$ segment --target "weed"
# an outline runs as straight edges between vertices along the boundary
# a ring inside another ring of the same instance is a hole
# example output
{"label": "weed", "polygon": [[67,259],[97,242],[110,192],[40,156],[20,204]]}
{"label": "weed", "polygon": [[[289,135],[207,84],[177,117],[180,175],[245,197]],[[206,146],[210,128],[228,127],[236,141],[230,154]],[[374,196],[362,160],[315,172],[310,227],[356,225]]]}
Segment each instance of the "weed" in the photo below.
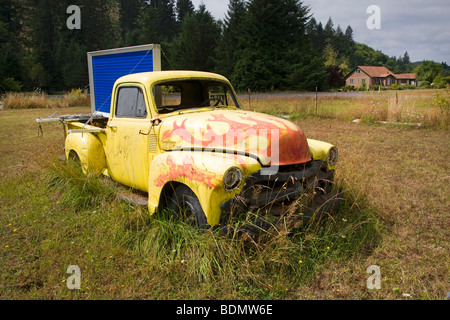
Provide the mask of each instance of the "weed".
{"label": "weed", "polygon": [[49,191],[53,190],[63,194],[58,202],[63,206],[72,208],[75,210],[80,210],[90,208],[95,208],[101,204],[105,204],[113,200],[113,196],[115,191],[114,186],[106,184],[102,181],[102,178],[89,173],[87,176],[83,174],[81,167],[78,163],[71,161],[67,163],[56,162],[52,163],[48,171],[47,178]]}

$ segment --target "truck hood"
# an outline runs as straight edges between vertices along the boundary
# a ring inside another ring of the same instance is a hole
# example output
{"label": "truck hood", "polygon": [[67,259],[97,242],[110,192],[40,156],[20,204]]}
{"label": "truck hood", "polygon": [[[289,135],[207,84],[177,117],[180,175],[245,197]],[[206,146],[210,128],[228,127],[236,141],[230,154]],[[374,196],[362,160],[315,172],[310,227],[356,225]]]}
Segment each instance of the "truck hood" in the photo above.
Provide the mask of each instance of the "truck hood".
{"label": "truck hood", "polygon": [[250,155],[259,159],[262,166],[287,165],[303,163],[311,160],[307,139],[301,129],[292,122],[276,117],[260,113],[238,110],[229,110],[218,109],[209,111],[181,114],[164,118],[160,126],[160,147],[166,151],[179,150],[190,150],[194,149],[224,151]]}

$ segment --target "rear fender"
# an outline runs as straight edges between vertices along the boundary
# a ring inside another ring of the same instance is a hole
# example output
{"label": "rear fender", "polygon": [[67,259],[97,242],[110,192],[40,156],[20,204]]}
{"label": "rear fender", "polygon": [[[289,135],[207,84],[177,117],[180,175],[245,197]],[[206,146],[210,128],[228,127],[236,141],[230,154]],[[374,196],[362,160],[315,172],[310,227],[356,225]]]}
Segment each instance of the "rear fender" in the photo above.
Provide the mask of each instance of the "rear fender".
{"label": "rear fender", "polygon": [[75,152],[78,156],[84,173],[86,174],[89,172],[99,175],[107,171],[106,158],[102,142],[96,134],[88,133],[71,133],[67,135],[65,143],[65,151],[66,159],[69,159],[70,152]]}

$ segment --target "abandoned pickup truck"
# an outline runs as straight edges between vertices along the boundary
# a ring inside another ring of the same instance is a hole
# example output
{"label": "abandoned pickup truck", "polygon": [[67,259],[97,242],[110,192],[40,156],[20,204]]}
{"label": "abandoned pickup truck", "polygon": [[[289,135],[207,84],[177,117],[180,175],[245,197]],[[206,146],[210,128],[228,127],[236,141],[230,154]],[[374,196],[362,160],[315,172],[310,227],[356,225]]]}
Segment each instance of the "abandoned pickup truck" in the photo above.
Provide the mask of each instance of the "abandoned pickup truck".
{"label": "abandoned pickup truck", "polygon": [[64,122],[66,136],[65,153],[67,159],[78,159],[85,173],[91,172],[104,175],[116,182],[148,195],[148,210],[152,214],[167,207],[200,227],[221,225],[233,212],[258,213],[279,216],[306,194],[310,194],[312,198],[307,204],[299,208],[296,213],[310,215],[317,210],[328,209],[338,201],[339,192],[333,189],[334,171],[338,156],[336,147],[327,143],[307,138],[298,126],[288,120],[264,114],[243,110],[229,81],[224,77],[213,73],[186,71],[158,71],[128,75],[120,78],[115,82],[111,96],[111,111],[109,117],[92,115],[87,122],[67,118]]}

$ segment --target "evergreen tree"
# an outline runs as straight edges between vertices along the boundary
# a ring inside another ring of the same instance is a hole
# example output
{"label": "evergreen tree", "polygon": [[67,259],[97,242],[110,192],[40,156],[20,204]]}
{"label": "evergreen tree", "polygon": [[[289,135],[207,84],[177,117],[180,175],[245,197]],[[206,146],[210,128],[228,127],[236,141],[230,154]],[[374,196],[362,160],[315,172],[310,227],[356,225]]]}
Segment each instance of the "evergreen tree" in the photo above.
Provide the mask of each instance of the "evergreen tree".
{"label": "evergreen tree", "polygon": [[341,25],[338,25],[335,31],[332,39],[330,42],[332,45],[335,51],[337,51],[338,55],[340,56],[345,55],[346,49],[345,36],[340,26]]}
{"label": "evergreen tree", "polygon": [[349,67],[353,68],[356,67],[355,62],[355,53],[354,55],[355,49],[355,42],[353,38],[353,30],[351,26],[349,25],[346,29],[345,34],[343,39],[344,43],[344,49],[343,54],[348,60]]}
{"label": "evergreen tree", "polygon": [[124,41],[124,46],[137,45],[139,42],[139,36],[140,32],[139,27],[139,22],[142,16],[141,14],[145,5],[144,0],[121,0],[119,3],[119,24],[120,32]]}
{"label": "evergreen tree", "polygon": [[[320,72],[311,72],[306,74],[305,70],[320,66],[319,60],[315,59],[312,46],[306,32],[306,26],[309,19],[309,8],[303,5],[301,1],[293,0],[278,0],[274,1],[264,0],[252,0],[248,6],[248,12],[244,23],[243,38],[245,45],[240,58],[237,62],[232,79],[237,85],[237,89],[244,90],[251,89],[252,91],[281,90],[291,88],[299,88],[304,85],[303,79],[312,74],[320,74]],[[317,85],[317,80],[309,80],[313,85]]]}
{"label": "evergreen tree", "polygon": [[154,43],[165,44],[171,42],[177,34],[178,30],[174,5],[174,0],[151,0],[144,10],[141,26],[141,32],[140,43]]}
{"label": "evergreen tree", "polygon": [[193,14],[195,10],[195,8],[191,0],[177,0],[176,5],[177,20],[178,22],[182,22],[186,17]]}
{"label": "evergreen tree", "polygon": [[21,89],[22,72],[20,58],[22,51],[19,35],[21,34],[22,28],[19,17],[22,11],[22,7],[18,1],[7,0],[3,0],[0,4],[0,92],[13,91],[17,91]]}
{"label": "evergreen tree", "polygon": [[324,39],[326,44],[330,44],[334,45],[334,39],[335,35],[334,24],[331,17],[330,16],[324,28]]}
{"label": "evergreen tree", "polygon": [[406,65],[412,64],[411,63],[410,58],[408,53],[407,50],[404,54],[403,59],[402,57],[402,62]]}
{"label": "evergreen tree", "polygon": [[[116,9],[117,2],[113,0],[79,0],[82,16],[82,23],[81,32],[82,44],[88,51],[92,51],[108,49],[115,47],[117,40],[121,38],[120,34],[116,34],[112,19],[113,13]],[[67,1],[66,8],[70,3],[72,1]],[[67,14],[64,18],[67,19]]]}
{"label": "evergreen tree", "polygon": [[170,47],[170,56],[173,64],[176,69],[182,69],[206,71],[214,71],[215,67],[215,50],[220,34],[220,28],[210,12],[206,10],[206,6],[202,3],[193,14],[188,16],[182,21],[181,32]]}
{"label": "evergreen tree", "polygon": [[29,10],[25,18],[25,22],[29,28],[27,47],[31,48],[28,53],[24,55],[24,60],[28,66],[27,74],[33,87],[39,87],[45,90],[58,90],[69,89],[75,86],[84,88],[89,83],[88,78],[86,52],[91,51],[112,48],[116,43],[116,35],[112,20],[112,14],[116,3],[112,0],[80,0],[78,4],[81,10],[81,29],[68,30],[66,22],[69,17],[65,10],[72,4],[70,0],[55,1],[47,0],[27,0],[27,6]]}
{"label": "evergreen tree", "polygon": [[222,36],[216,50],[217,52],[217,65],[216,70],[227,77],[231,77],[233,73],[236,62],[245,46],[242,36],[243,30],[243,24],[247,11],[246,2],[243,0],[230,0],[224,22],[223,27]]}
{"label": "evergreen tree", "polygon": [[55,64],[56,38],[56,28],[52,3],[54,1],[46,0],[31,0],[30,3],[31,4],[29,13],[30,17],[29,23],[30,27],[29,42],[33,49],[31,61],[32,65],[29,70],[32,83],[37,87],[47,90],[52,86],[59,86],[60,78]]}
{"label": "evergreen tree", "polygon": [[324,34],[324,30],[321,22],[317,23],[316,19],[315,18],[311,18],[307,26],[307,30],[306,32],[309,37],[312,44],[314,48],[317,52],[321,52],[324,50],[325,46]]}

